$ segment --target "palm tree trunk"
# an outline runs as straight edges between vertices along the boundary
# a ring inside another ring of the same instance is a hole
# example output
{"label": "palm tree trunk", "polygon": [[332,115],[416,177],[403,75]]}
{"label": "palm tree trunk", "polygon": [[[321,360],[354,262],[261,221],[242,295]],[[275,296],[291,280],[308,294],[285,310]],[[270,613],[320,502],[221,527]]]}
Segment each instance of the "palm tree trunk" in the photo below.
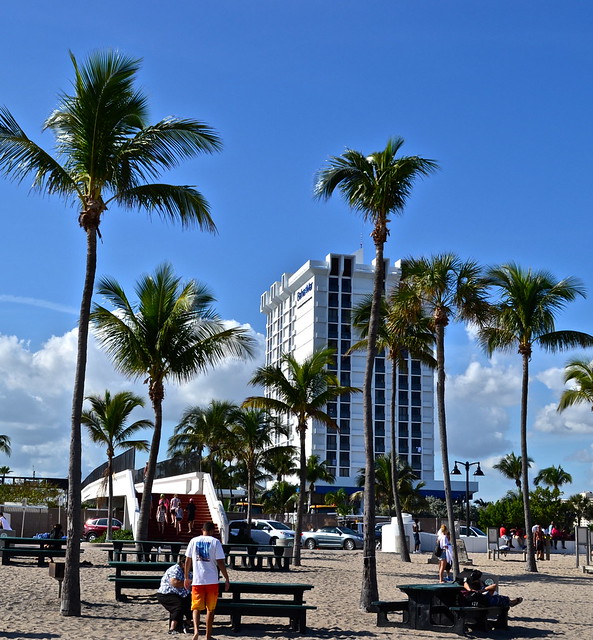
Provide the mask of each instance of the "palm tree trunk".
{"label": "palm tree trunk", "polygon": [[446,506],[447,508],[448,526],[450,533],[450,540],[453,552],[453,567],[454,575],[457,576],[459,572],[459,565],[456,538],[452,496],[451,482],[449,472],[448,444],[447,437],[445,401],[445,363],[444,340],[446,322],[440,321],[435,323],[437,362],[437,405],[442,462]]}
{"label": "palm tree trunk", "polygon": [[400,555],[400,560],[404,562],[411,562],[409,551],[406,541],[403,520],[401,502],[399,494],[398,481],[397,449],[396,444],[396,420],[395,416],[396,406],[396,394],[397,368],[394,356],[391,360],[392,367],[391,398],[391,463],[392,489],[394,500],[394,504],[398,526],[399,535],[398,540],[398,551]]}
{"label": "palm tree trunk", "polygon": [[303,518],[305,505],[306,489],[306,475],[307,471],[306,456],[306,425],[299,422],[298,427],[300,442],[300,452],[299,456],[300,460],[299,492],[297,506],[297,514],[295,530],[294,551],[294,566],[301,566],[301,539],[303,528]]}
{"label": "palm tree trunk", "polygon": [[372,388],[375,360],[377,352],[377,337],[379,322],[379,313],[384,286],[384,270],[383,249],[386,238],[386,229],[383,233],[377,224],[373,233],[375,245],[375,266],[371,310],[369,322],[367,354],[363,390],[363,424],[365,451],[365,473],[363,525],[364,531],[363,554],[363,571],[360,604],[360,608],[365,611],[370,611],[372,602],[378,600],[378,592],[376,562],[375,520],[375,468],[374,445],[374,430]]}
{"label": "palm tree trunk", "polygon": [[537,567],[533,539],[529,497],[529,487],[528,476],[529,460],[527,450],[527,418],[528,396],[529,368],[529,363],[530,353],[522,353],[523,362],[521,407],[521,451],[522,473],[522,490],[524,510],[525,528],[527,547],[527,559],[526,570],[529,572],[537,572]]}
{"label": "palm tree trunk", "polygon": [[136,540],[147,540],[151,508],[152,489],[155,475],[162,430],[162,400],[164,396],[164,390],[161,382],[155,383],[151,382],[149,392],[154,412],[154,427],[147,467],[144,480],[144,484],[139,516],[136,534]]}
{"label": "palm tree trunk", "polygon": [[113,456],[110,456],[108,460],[108,469],[107,467],[108,475],[108,517],[107,524],[106,541],[112,541],[112,513],[113,505],[112,507],[113,499],[113,469],[112,464]]}
{"label": "palm tree trunk", "polygon": [[86,270],[80,309],[77,346],[77,355],[72,406],[68,480],[67,531],[67,538],[65,562],[65,575],[63,586],[60,611],[62,616],[81,616],[80,575],[79,571],[80,555],[80,541],[82,534],[81,509],[81,458],[82,454],[81,435],[81,419],[84,396],[90,311],[96,271],[97,227],[93,225],[86,229],[87,245]]}

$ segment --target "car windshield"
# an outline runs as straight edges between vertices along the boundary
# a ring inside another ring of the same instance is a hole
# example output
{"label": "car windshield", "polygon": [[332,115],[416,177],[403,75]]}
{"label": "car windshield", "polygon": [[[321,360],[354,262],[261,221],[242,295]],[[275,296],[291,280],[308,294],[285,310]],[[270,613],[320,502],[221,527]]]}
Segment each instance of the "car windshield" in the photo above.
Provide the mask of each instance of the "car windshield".
{"label": "car windshield", "polygon": [[289,527],[283,523],[276,521],[269,521],[269,525],[273,528],[279,530],[290,530],[290,527]]}
{"label": "car windshield", "polygon": [[347,527],[340,527],[339,530],[340,531],[344,534],[351,535],[359,535],[355,531]]}
{"label": "car windshield", "polygon": [[480,536],[486,536],[486,535],[483,531],[476,527],[472,527],[473,532],[477,535]]}

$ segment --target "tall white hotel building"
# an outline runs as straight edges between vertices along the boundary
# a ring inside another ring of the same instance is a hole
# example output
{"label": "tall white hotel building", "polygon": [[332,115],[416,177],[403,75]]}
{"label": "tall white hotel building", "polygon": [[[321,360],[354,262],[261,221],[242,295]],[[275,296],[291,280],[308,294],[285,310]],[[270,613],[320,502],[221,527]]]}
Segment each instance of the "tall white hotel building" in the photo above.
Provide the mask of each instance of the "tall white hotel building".
{"label": "tall white hotel building", "polygon": [[[337,351],[335,370],[341,384],[362,388],[366,355],[364,351],[345,355],[358,337],[351,323],[352,309],[366,296],[372,292],[374,266],[363,263],[363,253],[361,249],[353,254],[329,254],[325,260],[307,262],[293,274],[286,273],[261,296],[261,311],[267,315],[266,365],[278,364],[282,354],[291,353],[300,361],[317,349],[329,346]],[[422,481],[426,483],[423,493],[442,495],[442,481],[434,482],[434,373],[417,360],[410,359],[408,369],[397,374],[396,421],[398,455],[407,460]],[[331,491],[343,486],[348,490],[356,490],[356,477],[365,465],[363,430],[363,402],[361,393],[340,396],[339,401],[328,404],[327,411],[339,424],[339,432],[314,421],[307,431],[307,456],[315,454],[327,462],[336,479]],[[380,353],[375,362],[373,397],[375,455],[390,453],[390,428],[391,361]],[[400,270],[386,259],[386,291],[390,291],[399,280]],[[298,447],[298,436],[294,429],[289,440]],[[320,481],[316,486],[317,491],[323,493],[329,488]]]}

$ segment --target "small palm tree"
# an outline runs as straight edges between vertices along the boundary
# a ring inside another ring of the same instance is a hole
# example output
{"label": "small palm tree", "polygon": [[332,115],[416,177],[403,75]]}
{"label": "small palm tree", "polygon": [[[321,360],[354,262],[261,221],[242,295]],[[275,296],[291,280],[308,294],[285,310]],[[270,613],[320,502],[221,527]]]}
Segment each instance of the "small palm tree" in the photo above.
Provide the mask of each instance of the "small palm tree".
{"label": "small palm tree", "polygon": [[148,444],[147,440],[136,440],[131,437],[140,430],[153,427],[152,422],[146,419],[138,420],[131,424],[127,424],[131,413],[137,408],[144,407],[144,399],[130,392],[119,392],[112,396],[110,391],[106,390],[103,396],[93,395],[86,397],[91,406],[90,410],[83,411],[81,422],[87,427],[92,441],[105,446],[108,460],[105,474],[108,484],[108,520],[106,536],[106,540],[110,541],[112,537],[113,493],[113,459],[117,448],[132,448],[138,451],[148,451]]}
{"label": "small palm tree", "polygon": [[[400,287],[396,287],[387,299],[383,299],[380,312],[380,321],[377,337],[377,349],[386,350],[391,363],[390,426],[391,444],[391,454],[390,459],[392,464],[391,475],[395,512],[399,530],[404,530],[401,502],[397,489],[398,483],[396,421],[397,371],[406,372],[408,367],[408,354],[433,368],[437,366],[433,355],[434,333],[431,329],[430,319],[425,315],[421,306],[406,304],[406,299],[399,296]],[[362,339],[351,347],[350,351],[366,348],[372,298],[367,297],[353,311],[353,325],[359,330]],[[404,535],[398,537],[400,559],[405,562],[412,562]]]}
{"label": "small palm tree", "polygon": [[435,161],[415,156],[396,156],[405,142],[401,137],[389,139],[384,150],[367,155],[360,152],[348,149],[343,155],[330,158],[327,167],[319,172],[314,194],[319,199],[329,199],[336,190],[340,191],[350,207],[373,225],[371,234],[375,247],[375,265],[371,309],[367,341],[367,355],[363,391],[363,416],[366,472],[369,483],[365,488],[364,511],[364,554],[363,577],[361,593],[361,608],[369,612],[372,602],[378,599],[374,529],[375,521],[375,511],[373,485],[374,457],[374,440],[372,396],[373,370],[377,351],[377,340],[381,302],[384,291],[384,247],[389,234],[389,215],[402,214],[415,181],[434,172],[439,167]]}
{"label": "small palm tree", "polygon": [[213,467],[221,450],[229,441],[229,430],[238,406],[228,401],[212,400],[206,407],[194,406],[185,410],[179,424],[174,427],[174,432],[169,441],[168,455],[186,457],[197,453],[201,472],[202,455],[205,448],[209,451],[208,457],[210,462],[210,473],[213,478]]}
{"label": "small palm tree", "polygon": [[12,451],[11,450],[11,441],[9,436],[5,435],[0,435],[0,452],[4,453],[8,456],[10,456]]}
{"label": "small palm tree", "polygon": [[559,465],[558,467],[552,466],[542,469],[539,472],[534,479],[534,483],[536,486],[540,484],[550,487],[557,493],[560,493],[560,487],[566,484],[571,484],[573,480],[571,474],[566,471]]}
{"label": "small palm tree", "polygon": [[[514,481],[520,494],[521,491],[522,463],[521,456],[516,456],[514,452],[511,452],[499,460],[499,462],[493,465],[493,468],[497,470],[505,477]],[[528,458],[528,468],[530,468],[533,462],[533,458]]]}
{"label": "small palm tree", "polygon": [[309,503],[311,506],[316,484],[319,480],[330,484],[335,484],[335,478],[333,474],[329,469],[327,460],[321,461],[320,456],[313,454],[307,458],[307,462],[305,472],[306,481],[308,485]]}
{"label": "small palm tree", "polygon": [[[331,428],[337,429],[336,421],[325,412],[326,404],[346,393],[356,392],[360,389],[341,386],[335,375],[325,368],[334,361],[334,349],[322,349],[315,352],[301,363],[292,355],[286,354],[282,357],[279,366],[269,365],[257,369],[250,384],[266,387],[271,396],[253,396],[246,399],[242,406],[268,409],[275,414],[295,419],[297,432],[299,437],[299,464],[300,474],[295,539],[299,541],[302,534],[306,487],[306,474],[302,472],[306,467],[306,434],[309,421],[315,420]],[[300,544],[296,544],[294,550],[294,564],[300,567],[301,551]]]}
{"label": "small palm tree", "polygon": [[531,518],[529,498],[528,472],[529,458],[527,448],[527,423],[529,364],[534,346],[539,345],[547,351],[552,352],[578,347],[588,347],[593,345],[593,336],[579,331],[555,331],[556,314],[579,296],[585,297],[585,289],[578,279],[572,278],[557,281],[550,272],[526,270],[513,263],[488,269],[489,281],[499,295],[490,324],[480,331],[480,342],[489,355],[498,350],[509,352],[517,350],[522,359],[521,415],[520,419],[523,505],[527,535],[527,571],[537,572],[531,528]]}
{"label": "small palm tree", "polygon": [[352,514],[353,508],[350,496],[342,486],[335,491],[331,491],[326,494],[325,499],[326,505],[335,505],[337,514],[340,516],[346,516]]}
{"label": "small palm tree", "polygon": [[281,482],[287,476],[292,476],[298,472],[298,467],[296,461],[296,457],[298,453],[297,447],[291,446],[287,446],[282,448],[275,448],[269,452],[264,463],[264,469],[276,478],[276,482]]}
{"label": "small palm tree", "polygon": [[251,356],[253,340],[243,328],[226,328],[211,306],[214,300],[208,289],[192,280],[184,284],[173,272],[171,265],[165,264],[157,268],[154,275],[146,275],[139,279],[135,288],[139,302],[132,304],[122,287],[113,279],[101,278],[97,292],[111,303],[113,311],[96,304],[91,317],[96,329],[99,342],[111,357],[117,370],[133,379],[142,378],[148,386],[148,393],[154,412],[154,428],[148,461],[137,529],[138,540],[147,539],[152,490],[161,437],[163,416],[162,409],[166,381],[171,379],[179,383],[187,382],[199,373],[207,371],[229,357],[246,358]]}
{"label": "small palm tree", "polygon": [[567,363],[564,374],[564,384],[571,383],[575,385],[575,388],[566,389],[562,393],[557,410],[561,412],[571,406],[578,404],[588,404],[593,412],[593,362],[583,359],[574,359]]}
{"label": "small palm tree", "polygon": [[234,458],[245,465],[247,473],[247,522],[251,524],[252,514],[252,508],[255,492],[255,480],[257,470],[264,466],[264,462],[270,453],[276,448],[281,450],[285,447],[273,447],[278,436],[288,437],[288,429],[266,410],[254,408],[236,409],[230,428],[231,437],[228,444],[229,449],[234,452]]}
{"label": "small palm tree", "polygon": [[580,527],[582,519],[593,520],[593,502],[584,495],[582,494],[576,494],[569,497],[566,503],[567,507],[573,512],[576,520],[577,526]]}
{"label": "small palm tree", "polygon": [[297,485],[289,483],[283,480],[274,483],[274,485],[262,495],[263,505],[265,513],[276,514],[283,514],[288,511],[293,511],[297,498]]}
{"label": "small palm tree", "polygon": [[[445,401],[446,396],[445,347],[445,334],[446,328],[451,320],[473,323],[480,323],[487,317],[489,306],[486,299],[487,291],[487,284],[484,279],[481,267],[473,260],[462,260],[454,254],[446,253],[427,258],[405,260],[402,265],[402,283],[399,294],[402,305],[418,306],[425,309],[431,317],[436,340],[437,382],[436,393],[442,468],[446,470],[450,469],[449,461]],[[453,548],[454,570],[456,576],[459,571],[459,564],[455,534],[453,505],[450,476],[445,470],[443,477],[449,529]]]}
{"label": "small palm tree", "polygon": [[0,466],[0,475],[2,479],[2,484],[6,483],[5,482],[5,478],[9,473],[13,473],[9,466]]}
{"label": "small palm tree", "polygon": [[79,208],[78,222],[86,236],[86,264],[78,327],[77,359],[73,393],[68,485],[68,537],[61,611],[64,616],[80,616],[80,542],[82,527],[80,516],[81,474],[81,418],[84,394],[90,310],[97,262],[97,241],[103,216],[108,208],[123,207],[157,214],[166,220],[179,221],[185,227],[195,226],[208,231],[215,231],[207,202],[201,193],[192,187],[146,182],[158,179],[163,172],[173,168],[185,159],[219,150],[222,144],[212,128],[196,120],[167,117],[153,124],[147,122],[147,97],[134,86],[141,62],[115,52],[96,52],[81,66],[71,53],[74,70],[73,94],[62,94],[58,107],[44,123],[44,129],[54,132],[56,143],[56,158],[28,138],[8,109],[0,107],[0,171],[19,182],[31,176],[34,190],[51,195],[57,195]]}

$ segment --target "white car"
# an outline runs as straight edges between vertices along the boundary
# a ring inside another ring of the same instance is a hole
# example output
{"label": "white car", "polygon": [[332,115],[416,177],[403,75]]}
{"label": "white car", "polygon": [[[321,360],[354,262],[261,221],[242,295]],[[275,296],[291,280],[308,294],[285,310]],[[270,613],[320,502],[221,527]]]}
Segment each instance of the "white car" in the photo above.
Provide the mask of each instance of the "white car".
{"label": "white car", "polygon": [[[282,522],[272,520],[254,519],[251,528],[251,538],[258,544],[268,544],[275,545],[280,539],[285,543],[294,543],[295,532]],[[229,522],[229,535],[233,536],[245,530],[247,526],[247,520],[239,520]]]}

